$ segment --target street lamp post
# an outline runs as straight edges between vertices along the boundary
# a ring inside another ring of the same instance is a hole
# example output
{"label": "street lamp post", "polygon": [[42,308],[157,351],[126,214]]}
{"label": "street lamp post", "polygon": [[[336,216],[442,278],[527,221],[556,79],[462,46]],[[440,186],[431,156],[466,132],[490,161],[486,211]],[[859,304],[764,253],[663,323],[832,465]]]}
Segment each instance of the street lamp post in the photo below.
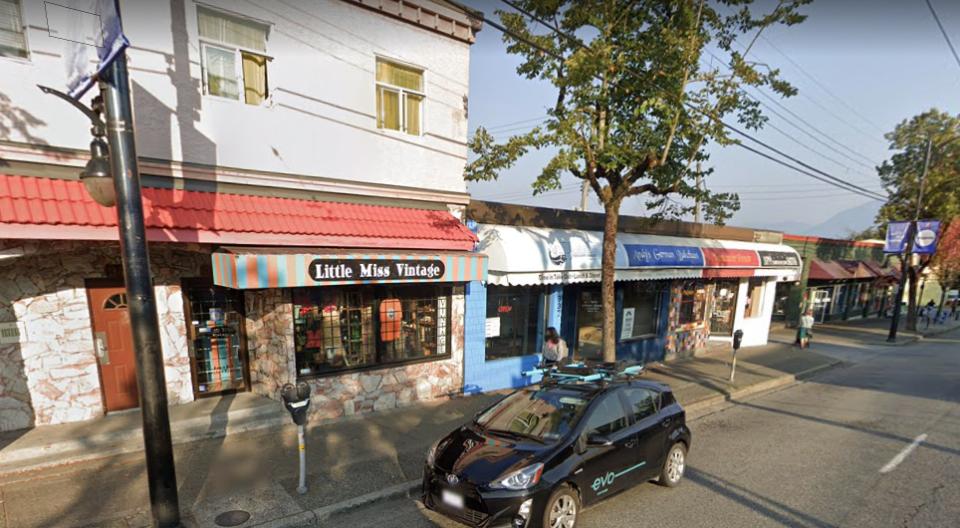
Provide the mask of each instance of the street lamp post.
{"label": "street lamp post", "polygon": [[[99,81],[102,96],[95,98],[92,110],[67,95],[49,87],[39,86],[43,92],[61,98],[85,114],[91,120],[93,139],[90,146],[91,158],[79,176],[91,197],[99,204],[106,207],[116,206],[130,327],[134,347],[149,491],[154,525],[160,528],[177,528],[181,527],[177,486],[170,428],[162,349],[146,239],[128,76],[125,53],[119,53],[101,75]],[[106,115],[105,123],[101,118],[101,113]]]}
{"label": "street lamp post", "polygon": [[106,117],[106,133],[110,149],[110,162],[115,187],[121,251],[128,301],[131,331],[136,354],[136,364],[151,507],[155,523],[161,528],[175,528],[180,526],[179,503],[169,420],[167,395],[160,335],[147,246],[128,77],[125,53],[120,53],[107,69],[100,83]]}

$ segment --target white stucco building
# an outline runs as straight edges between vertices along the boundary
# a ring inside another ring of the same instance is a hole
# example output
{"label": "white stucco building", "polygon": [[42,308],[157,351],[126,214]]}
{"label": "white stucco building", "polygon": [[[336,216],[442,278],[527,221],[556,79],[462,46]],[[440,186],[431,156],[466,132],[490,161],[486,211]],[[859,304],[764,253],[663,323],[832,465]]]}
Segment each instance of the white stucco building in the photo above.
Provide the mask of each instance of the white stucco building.
{"label": "white stucco building", "polygon": [[[486,272],[482,258],[472,253],[475,237],[459,222],[468,198],[464,182],[470,47],[481,22],[441,0],[292,0],[283,2],[165,0],[152,2],[121,1],[124,29],[132,44],[128,53],[138,149],[170,400],[175,404],[226,391],[251,391],[275,398],[280,384],[304,378],[314,385],[314,411],[326,418],[400,405],[457,391],[462,380],[464,284]],[[88,159],[89,123],[77,110],[37,89],[38,83],[63,90],[63,20],[83,20],[83,0],[63,0],[59,14],[37,0],[3,0],[0,17],[0,255],[0,431],[87,419],[138,405],[113,209],[98,206],[84,192],[77,175]],[[378,261],[386,268],[401,260],[423,260],[434,275],[330,281],[310,274],[317,262],[349,267],[355,261]]]}

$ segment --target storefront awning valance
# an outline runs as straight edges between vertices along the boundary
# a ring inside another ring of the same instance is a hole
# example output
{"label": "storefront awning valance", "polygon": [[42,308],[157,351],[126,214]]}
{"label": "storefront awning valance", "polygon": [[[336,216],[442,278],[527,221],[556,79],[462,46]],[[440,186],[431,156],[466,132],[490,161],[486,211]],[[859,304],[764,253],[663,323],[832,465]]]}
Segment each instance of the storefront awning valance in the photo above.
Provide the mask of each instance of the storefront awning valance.
{"label": "storefront awning valance", "polygon": [[[759,276],[776,277],[781,280],[795,280],[799,276],[801,261],[796,251],[785,245],[753,243],[747,242],[620,233],[617,238],[616,259],[616,280],[646,280]],[[595,231],[481,224],[479,228],[480,251],[490,258],[488,280],[491,284],[506,285],[555,284],[600,281],[603,233]]]}
{"label": "storefront awning valance", "polygon": [[487,258],[484,254],[463,252],[378,252],[374,250],[338,250],[320,249],[313,251],[304,251],[300,249],[231,247],[221,249],[211,254],[214,284],[237,289],[276,288],[389,283],[443,283],[487,280]]}

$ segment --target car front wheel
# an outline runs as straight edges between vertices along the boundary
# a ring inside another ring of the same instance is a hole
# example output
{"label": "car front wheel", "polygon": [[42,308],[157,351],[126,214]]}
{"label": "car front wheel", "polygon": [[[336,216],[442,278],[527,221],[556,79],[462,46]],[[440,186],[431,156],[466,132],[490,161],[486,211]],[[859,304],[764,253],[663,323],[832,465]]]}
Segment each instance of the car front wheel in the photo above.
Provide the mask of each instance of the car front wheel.
{"label": "car front wheel", "polygon": [[553,492],[547,502],[543,517],[543,528],[573,528],[575,527],[580,508],[580,502],[578,494],[569,486],[563,485]]}
{"label": "car front wheel", "polygon": [[686,450],[685,446],[682,442],[678,442],[673,445],[668,453],[658,480],[659,483],[668,487],[676,487],[681,481],[685,470]]}

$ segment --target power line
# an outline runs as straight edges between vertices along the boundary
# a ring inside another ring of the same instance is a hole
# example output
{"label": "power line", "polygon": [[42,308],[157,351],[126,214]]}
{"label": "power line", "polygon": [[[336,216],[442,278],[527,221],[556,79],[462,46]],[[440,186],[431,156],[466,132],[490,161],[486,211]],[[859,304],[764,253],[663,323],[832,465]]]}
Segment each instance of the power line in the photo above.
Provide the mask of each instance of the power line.
{"label": "power line", "polygon": [[930,0],[926,0],[926,3],[938,26],[956,62],[960,67],[960,56],[951,41],[948,34],[943,26],[939,17]]}
{"label": "power line", "polygon": [[791,169],[828,184],[848,191],[860,195],[880,201],[886,201],[877,197],[868,191],[865,193],[852,189],[846,188],[812,173],[791,165],[784,161],[741,143],[737,143],[743,148],[754,153]]}
{"label": "power line", "polygon": [[523,124],[530,123],[539,122],[544,120],[549,116],[543,115],[538,117],[516,121],[499,125],[485,127],[487,131],[492,133],[498,129],[508,128]]}
{"label": "power line", "polygon": [[[828,149],[863,167],[874,170],[873,161],[850,148],[846,145],[811,124],[761,89],[757,88],[754,91],[785,111],[815,132],[834,143],[869,162],[869,165],[860,160],[854,158],[825,142],[778,112],[769,105],[746,92],[743,93],[747,98],[765,107],[774,115]],[[844,164],[831,157],[825,155],[803,143],[793,136],[788,134],[768,123],[767,125],[784,135],[789,139],[816,154],[850,171],[869,177],[868,175]],[[708,54],[721,63],[725,61],[709,50]]]}
{"label": "power line", "polygon": [[[802,74],[818,86],[821,90],[840,104],[853,114],[866,123],[870,125],[883,134],[884,130],[878,125],[862,114],[849,104],[842,98],[838,96],[828,88],[812,74],[808,72],[788,55],[774,44],[772,41],[763,35],[760,36],[763,41],[782,56]],[[847,123],[850,126],[866,136],[878,141],[882,141],[870,134],[865,132],[851,124]],[[756,56],[756,52],[752,52]]]}
{"label": "power line", "polygon": [[[831,146],[821,142],[826,147],[854,162],[870,169],[874,169],[874,161],[867,157],[852,149],[843,143],[834,139],[805,120],[780,102],[765,92],[759,89],[754,91],[756,91],[792,116],[812,130],[813,130],[844,149],[867,161],[867,163],[853,158]],[[769,109],[769,105],[763,104]],[[799,127],[795,127],[802,131]]]}
{"label": "power line", "polygon": [[[738,142],[734,143],[747,150],[755,153],[801,173],[842,189],[880,201],[886,201],[886,198],[867,189],[848,182],[813,167],[765,143],[721,120],[702,111],[689,102],[684,102],[685,106],[728,129],[812,171],[822,175],[822,177],[787,163],[772,156]],[[510,30],[502,25],[487,18],[483,13],[475,12],[476,16],[482,18],[486,24],[509,36],[561,61],[565,60],[561,55],[538,44]],[[522,13],[546,26],[559,35],[575,43],[582,48],[587,48],[579,40],[550,25],[534,15],[518,9]],[[516,8],[510,0],[501,0],[507,5]],[[461,5],[452,0],[447,0],[456,5]]]}

